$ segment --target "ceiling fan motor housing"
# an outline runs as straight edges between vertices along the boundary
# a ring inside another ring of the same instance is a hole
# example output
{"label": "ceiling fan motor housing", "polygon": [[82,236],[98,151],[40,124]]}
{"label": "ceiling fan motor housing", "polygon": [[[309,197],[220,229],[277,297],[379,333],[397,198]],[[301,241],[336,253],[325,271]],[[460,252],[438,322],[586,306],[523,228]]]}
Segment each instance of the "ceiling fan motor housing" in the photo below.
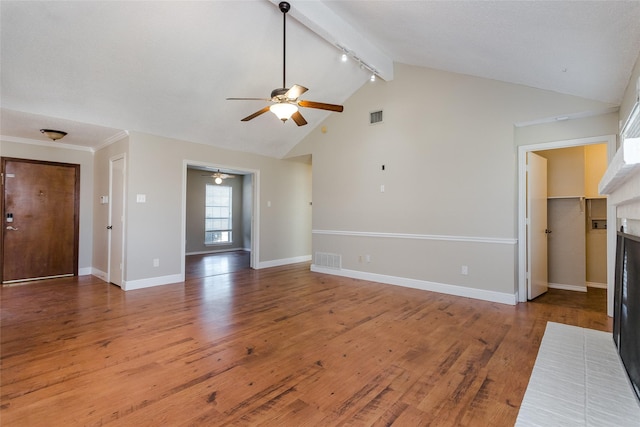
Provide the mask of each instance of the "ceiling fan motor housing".
{"label": "ceiling fan motor housing", "polygon": [[271,93],[271,96],[272,100],[276,101],[280,100],[279,98],[283,97],[287,92],[290,89],[286,88],[276,88],[278,89],[274,89]]}

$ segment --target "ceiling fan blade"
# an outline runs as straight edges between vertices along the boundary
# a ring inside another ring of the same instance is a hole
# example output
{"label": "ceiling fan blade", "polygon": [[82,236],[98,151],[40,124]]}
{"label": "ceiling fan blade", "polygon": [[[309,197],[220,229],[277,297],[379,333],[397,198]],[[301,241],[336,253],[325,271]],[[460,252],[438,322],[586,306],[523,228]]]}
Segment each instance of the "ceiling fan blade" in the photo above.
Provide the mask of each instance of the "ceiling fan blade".
{"label": "ceiling fan blade", "polygon": [[300,113],[299,111],[296,111],[291,117],[298,126],[302,126],[307,124],[307,122],[304,118]]}
{"label": "ceiling fan blade", "polygon": [[265,113],[270,110],[268,106],[266,107],[265,107],[261,110],[259,110],[249,116],[248,116],[243,119],[239,121],[243,122],[247,122],[252,119],[254,119],[260,115]]}
{"label": "ceiling fan blade", "polygon": [[254,100],[267,101],[271,101],[271,99],[263,98],[226,98],[226,100]]}
{"label": "ceiling fan blade", "polygon": [[308,90],[307,88],[296,84],[295,84],[283,95],[290,99],[296,99]]}
{"label": "ceiling fan blade", "polygon": [[311,101],[300,100],[298,103],[299,106],[303,107],[319,109],[332,111],[337,112],[342,112],[344,108],[342,105],[330,104]]}
{"label": "ceiling fan blade", "polygon": [[256,117],[268,111],[269,111],[270,107],[268,106],[240,120],[243,121],[247,121],[251,120]]}

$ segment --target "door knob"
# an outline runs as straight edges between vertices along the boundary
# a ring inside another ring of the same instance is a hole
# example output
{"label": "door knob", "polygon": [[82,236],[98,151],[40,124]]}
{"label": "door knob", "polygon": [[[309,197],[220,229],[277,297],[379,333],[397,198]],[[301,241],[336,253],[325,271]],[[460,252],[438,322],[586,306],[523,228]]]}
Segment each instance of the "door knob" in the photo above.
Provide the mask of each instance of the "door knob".
{"label": "door knob", "polygon": [[105,227],[109,230],[113,229],[112,228],[111,224],[110,226]]}
{"label": "door knob", "polygon": [[552,231],[548,229],[545,229],[545,234],[549,234],[553,232]]}
{"label": "door knob", "polygon": [[18,231],[19,229],[12,226],[7,226],[6,228],[7,230]]}

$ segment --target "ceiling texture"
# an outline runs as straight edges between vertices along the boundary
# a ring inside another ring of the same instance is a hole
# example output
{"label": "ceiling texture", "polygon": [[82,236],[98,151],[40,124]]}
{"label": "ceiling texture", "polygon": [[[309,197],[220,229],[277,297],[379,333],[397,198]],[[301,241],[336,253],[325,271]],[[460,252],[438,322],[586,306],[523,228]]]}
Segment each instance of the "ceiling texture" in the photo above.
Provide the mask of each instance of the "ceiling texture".
{"label": "ceiling texture", "polygon": [[[283,124],[272,114],[264,114],[247,123],[239,120],[267,105],[265,101],[227,101],[228,96],[268,98],[273,89],[282,87],[282,15],[275,0],[218,1],[0,1],[1,106],[0,133],[5,140],[29,142],[49,141],[38,129],[53,128],[69,132],[63,140],[53,143],[96,149],[121,137],[129,130],[281,158],[331,113],[307,108],[300,109],[309,124],[298,128],[291,120]],[[292,1],[287,20],[286,87],[297,84],[310,88],[301,98],[321,102],[342,104],[363,85],[393,80],[393,62],[432,68],[514,83],[619,105],[640,49],[640,1]],[[371,83],[368,67],[374,70],[380,79]],[[339,60],[345,49],[352,59],[344,63]],[[364,69],[354,56],[367,65]]]}

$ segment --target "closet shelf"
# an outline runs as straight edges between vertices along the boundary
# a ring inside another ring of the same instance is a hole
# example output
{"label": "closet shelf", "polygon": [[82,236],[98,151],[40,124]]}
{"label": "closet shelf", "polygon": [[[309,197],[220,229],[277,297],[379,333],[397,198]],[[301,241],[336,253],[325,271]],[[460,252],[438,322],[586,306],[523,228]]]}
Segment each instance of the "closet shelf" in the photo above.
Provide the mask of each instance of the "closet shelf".
{"label": "closet shelf", "polygon": [[600,195],[598,196],[548,196],[547,199],[574,199],[572,198],[579,199],[605,199],[608,197]]}

